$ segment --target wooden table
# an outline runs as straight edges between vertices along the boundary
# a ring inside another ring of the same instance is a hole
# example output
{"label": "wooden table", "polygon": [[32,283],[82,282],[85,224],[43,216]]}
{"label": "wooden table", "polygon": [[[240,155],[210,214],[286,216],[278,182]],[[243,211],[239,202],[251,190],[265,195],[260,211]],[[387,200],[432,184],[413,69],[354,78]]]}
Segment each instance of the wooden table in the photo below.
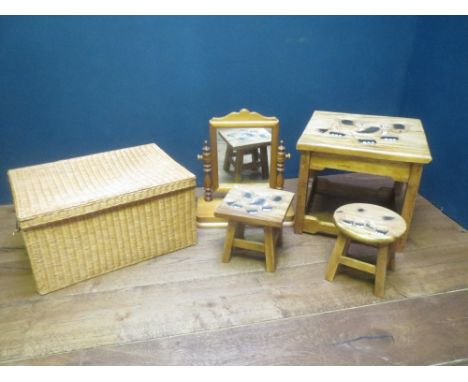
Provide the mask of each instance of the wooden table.
{"label": "wooden table", "polygon": [[[312,205],[316,190],[318,173],[325,169],[332,169],[371,174],[391,177],[395,182],[395,190],[401,190],[403,196],[401,205],[397,209],[407,223],[409,230],[421,177],[423,165],[432,160],[422,124],[420,119],[342,113],[319,111],[315,111],[297,143],[297,149],[301,155],[297,193],[295,232],[300,232],[338,234],[337,229],[331,218],[332,210],[329,219],[320,218],[306,211],[307,207]],[[399,241],[396,249],[403,249],[407,233]],[[309,179],[313,179],[311,188],[309,186]]]}

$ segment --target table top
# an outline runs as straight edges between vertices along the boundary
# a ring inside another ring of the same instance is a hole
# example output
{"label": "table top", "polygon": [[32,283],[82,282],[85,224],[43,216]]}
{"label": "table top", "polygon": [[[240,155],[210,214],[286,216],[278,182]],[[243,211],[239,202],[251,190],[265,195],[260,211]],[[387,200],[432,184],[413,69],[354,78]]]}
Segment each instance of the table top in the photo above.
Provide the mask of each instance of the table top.
{"label": "table top", "polygon": [[358,241],[373,245],[390,243],[394,242],[404,234],[407,228],[406,223],[402,217],[395,212],[386,208],[372,204],[362,203],[351,203],[338,208],[335,212],[333,217],[338,228],[346,235]]}
{"label": "table top", "polygon": [[236,186],[231,188],[223,200],[216,209],[214,214],[218,217],[240,221],[249,224],[264,226],[281,227],[289,207],[294,197],[294,193],[265,187],[254,187]]}
{"label": "table top", "polygon": [[431,162],[432,158],[422,124],[419,119],[410,118],[355,114],[321,111],[315,111],[297,143],[297,151],[312,151],[324,153],[356,156],[368,158],[390,160],[402,162],[419,163],[425,164]]}
{"label": "table top", "polygon": [[220,136],[234,149],[239,149],[251,147],[271,144],[271,133],[267,129],[263,128],[226,128],[224,129],[219,129],[218,131]]}

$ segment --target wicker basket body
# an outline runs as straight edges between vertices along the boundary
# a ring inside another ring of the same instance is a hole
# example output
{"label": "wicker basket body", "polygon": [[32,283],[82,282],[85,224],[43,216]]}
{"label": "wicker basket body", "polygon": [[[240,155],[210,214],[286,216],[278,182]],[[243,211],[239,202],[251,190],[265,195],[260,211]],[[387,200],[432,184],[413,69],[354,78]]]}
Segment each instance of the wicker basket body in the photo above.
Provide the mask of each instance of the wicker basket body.
{"label": "wicker basket body", "polygon": [[153,144],[9,171],[9,176],[18,219],[30,260],[38,292],[44,294],[104,273],[189,246],[196,243],[195,208],[195,177]]}

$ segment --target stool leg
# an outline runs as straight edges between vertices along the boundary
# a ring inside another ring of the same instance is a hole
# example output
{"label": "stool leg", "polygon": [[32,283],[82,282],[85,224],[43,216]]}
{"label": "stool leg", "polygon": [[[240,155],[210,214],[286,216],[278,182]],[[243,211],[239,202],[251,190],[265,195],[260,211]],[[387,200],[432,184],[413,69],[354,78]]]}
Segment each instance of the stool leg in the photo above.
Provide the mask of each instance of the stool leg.
{"label": "stool leg", "polygon": [[245,225],[242,223],[237,223],[235,234],[235,237],[243,239],[244,238],[245,230]]}
{"label": "stool leg", "polygon": [[258,148],[257,148],[252,151],[252,169],[254,172],[258,172],[259,163],[259,159]]}
{"label": "stool leg", "polygon": [[331,256],[328,263],[325,274],[325,279],[328,281],[333,281],[339,264],[341,256],[345,255],[347,251],[350,241],[350,239],[340,232],[338,235],[336,243]]}
{"label": "stool leg", "polygon": [[234,181],[236,182],[240,182],[241,180],[241,176],[243,167],[244,155],[243,151],[242,151],[238,149],[236,154],[235,169],[235,174]]}
{"label": "stool leg", "polygon": [[237,222],[229,221],[224,245],[224,250],[223,257],[222,261],[226,263],[230,261],[232,252],[232,247],[235,236],[237,226]]}
{"label": "stool leg", "polygon": [[278,234],[277,240],[277,244],[278,246],[282,246],[283,242],[283,231],[282,227],[280,228],[275,229],[277,230],[277,236]]}
{"label": "stool leg", "polygon": [[385,281],[386,273],[388,258],[389,246],[383,246],[378,249],[375,279],[374,294],[379,297],[384,298]]}
{"label": "stool leg", "polygon": [[387,269],[393,271],[395,270],[396,263],[395,262],[395,255],[396,245],[397,244],[393,243],[389,246],[388,260],[388,264]]}
{"label": "stool leg", "polygon": [[266,266],[266,270],[269,272],[275,272],[276,266],[275,251],[274,232],[274,228],[270,227],[265,227],[264,230],[265,250]]}
{"label": "stool leg", "polygon": [[267,151],[267,147],[264,146],[260,148],[261,160],[262,176],[264,179],[268,178],[269,174],[268,156]]}
{"label": "stool leg", "polygon": [[231,158],[233,154],[232,149],[228,144],[226,147],[225,157],[224,161],[223,168],[226,172],[229,172],[230,166]]}

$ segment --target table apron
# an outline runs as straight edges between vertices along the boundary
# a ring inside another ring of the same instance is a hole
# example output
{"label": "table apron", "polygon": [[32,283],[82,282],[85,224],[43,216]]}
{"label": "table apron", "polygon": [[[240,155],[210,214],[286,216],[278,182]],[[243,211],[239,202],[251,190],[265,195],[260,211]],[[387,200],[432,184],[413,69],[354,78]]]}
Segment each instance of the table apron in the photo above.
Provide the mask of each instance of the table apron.
{"label": "table apron", "polygon": [[400,162],[357,157],[353,156],[332,154],[324,153],[310,152],[309,170],[321,171],[327,168],[353,172],[357,172],[390,177],[394,180],[400,182],[408,182],[410,175],[411,163],[405,162]]}

